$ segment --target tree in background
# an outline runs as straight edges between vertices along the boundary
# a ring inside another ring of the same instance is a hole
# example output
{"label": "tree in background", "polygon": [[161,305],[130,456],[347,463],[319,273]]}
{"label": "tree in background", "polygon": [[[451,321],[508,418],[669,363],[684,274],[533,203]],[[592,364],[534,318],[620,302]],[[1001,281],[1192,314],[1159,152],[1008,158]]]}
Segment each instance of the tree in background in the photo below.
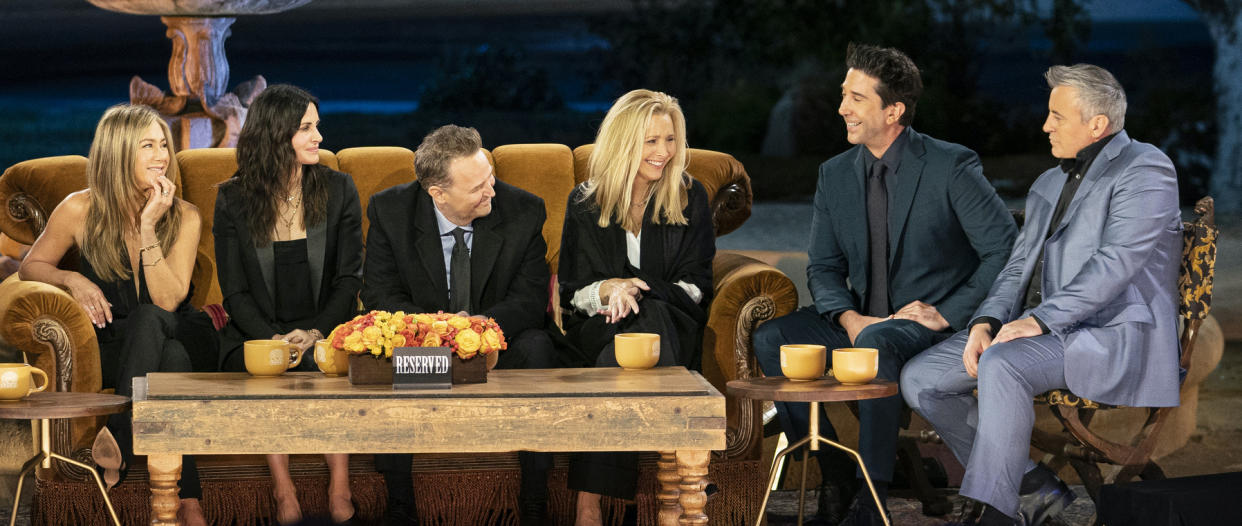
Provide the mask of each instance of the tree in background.
{"label": "tree in background", "polygon": [[1206,24],[1217,49],[1213,71],[1216,100],[1216,113],[1218,134],[1215,165],[1211,179],[1212,195],[1216,198],[1217,211],[1235,213],[1242,212],[1242,0],[1182,0],[1198,11]]}
{"label": "tree in background", "polygon": [[[835,117],[845,50],[850,41],[895,47],[907,52],[923,71],[926,90],[917,112],[916,127],[939,137],[968,144],[982,151],[1012,148],[1028,139],[1028,131],[997,123],[1010,116],[1004,101],[983,100],[978,91],[981,49],[987,42],[1018,41],[1026,36],[1012,30],[1037,16],[1035,0],[688,0],[680,2],[634,0],[634,9],[622,16],[610,15],[591,27],[611,45],[600,53],[598,78],[629,88],[639,86],[666,91],[680,98],[692,122],[690,139],[701,146],[731,151],[756,152],[762,142],[770,110],[782,99],[793,99],[797,108],[792,114],[797,154],[822,155],[840,151],[846,143]],[[1007,135],[1011,128],[1022,137]]]}

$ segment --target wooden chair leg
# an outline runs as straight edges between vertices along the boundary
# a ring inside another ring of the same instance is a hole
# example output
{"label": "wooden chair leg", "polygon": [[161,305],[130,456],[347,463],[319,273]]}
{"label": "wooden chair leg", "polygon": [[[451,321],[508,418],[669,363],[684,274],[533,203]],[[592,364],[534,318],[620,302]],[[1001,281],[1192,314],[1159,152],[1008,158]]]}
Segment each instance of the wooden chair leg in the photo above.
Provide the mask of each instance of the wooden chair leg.
{"label": "wooden chair leg", "polygon": [[1096,463],[1072,458],[1068,461],[1078,474],[1084,485],[1092,501],[1098,503],[1099,499],[1100,489],[1103,484],[1103,479],[1099,467]]}

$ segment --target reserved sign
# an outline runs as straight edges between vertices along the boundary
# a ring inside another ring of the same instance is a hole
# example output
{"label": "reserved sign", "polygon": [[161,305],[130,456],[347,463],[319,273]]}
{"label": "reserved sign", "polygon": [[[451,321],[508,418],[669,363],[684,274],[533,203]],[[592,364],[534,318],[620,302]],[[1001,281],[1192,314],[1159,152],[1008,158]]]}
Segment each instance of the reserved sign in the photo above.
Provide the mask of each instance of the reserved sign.
{"label": "reserved sign", "polygon": [[451,349],[447,347],[401,347],[394,350],[392,358],[394,370],[393,383],[394,389],[450,389],[452,380],[451,371],[452,366]]}

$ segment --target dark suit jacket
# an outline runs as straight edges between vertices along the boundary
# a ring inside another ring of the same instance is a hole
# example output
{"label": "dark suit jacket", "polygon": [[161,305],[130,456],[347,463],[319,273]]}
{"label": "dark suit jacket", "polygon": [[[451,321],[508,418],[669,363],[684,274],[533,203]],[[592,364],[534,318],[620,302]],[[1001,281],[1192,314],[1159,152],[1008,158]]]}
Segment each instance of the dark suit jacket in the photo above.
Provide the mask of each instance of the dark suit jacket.
{"label": "dark suit jacket", "polygon": [[[510,338],[526,330],[543,327],[548,304],[549,271],[546,261],[546,243],[541,234],[547,212],[541,198],[497,180],[490,214],[475,220],[471,254],[471,303],[480,314],[494,318]],[[368,210],[369,227],[362,299],[366,308],[412,313],[446,311],[450,310],[444,257],[431,197],[416,181],[388,189],[373,195]]]}
{"label": "dark suit jacket", "polygon": [[317,329],[326,336],[339,324],[349,320],[356,314],[358,292],[360,288],[363,254],[360,200],[352,178],[346,174],[322,168],[328,179],[329,196],[325,221],[307,228],[308,260],[311,272],[312,297],[316,299],[316,316],[311,327],[278,327],[275,320],[275,295],[273,273],[281,270],[274,267],[273,246],[255,247],[246,218],[250,211],[242,209],[239,186],[227,183],[220,186],[215,206],[213,229],[218,277],[223,297],[223,305],[230,317],[230,323],[221,331],[222,362],[247,339],[263,339],[294,329]]}
{"label": "dark suit jacket", "polygon": [[1059,224],[1049,225],[1067,175],[1059,167],[1048,170],[1034,182],[1026,200],[1026,222],[1009,260],[976,314],[1008,322],[1022,315],[1026,291],[1037,257],[1043,256],[1045,262],[1041,286],[1043,301],[1030,312],[1064,343],[1066,384],[1075,394],[1108,404],[1149,407],[1176,406],[1179,402],[1179,382],[1176,285],[1183,247],[1176,175],[1170,159],[1152,145],[1132,140],[1124,131],[1114,136],[1091,164]]}
{"label": "dark suit jacket", "polygon": [[[894,311],[917,299],[935,306],[953,329],[963,329],[1004,264],[1018,230],[1004,204],[984,176],[977,154],[962,146],[934,139],[908,128],[909,135],[889,196],[889,300]],[[868,279],[869,257],[864,165],[865,146],[859,145],[821,164],[815,193],[809,254],[808,283],[816,310],[823,315],[853,309],[862,312],[869,292]]]}

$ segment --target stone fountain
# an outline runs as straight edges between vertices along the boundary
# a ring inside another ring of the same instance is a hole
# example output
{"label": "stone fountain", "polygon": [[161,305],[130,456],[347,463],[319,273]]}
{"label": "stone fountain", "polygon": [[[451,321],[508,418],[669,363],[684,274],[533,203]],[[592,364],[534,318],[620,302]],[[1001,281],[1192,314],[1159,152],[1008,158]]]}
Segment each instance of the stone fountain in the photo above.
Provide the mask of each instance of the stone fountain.
{"label": "stone fountain", "polygon": [[91,4],[104,9],[122,13],[158,16],[168,28],[166,35],[174,43],[168,71],[170,94],[136,76],[130,82],[130,103],[151,105],[169,120],[179,150],[202,147],[230,147],[235,145],[249,105],[266,86],[266,81],[261,75],[236,86],[233,92],[227,92],[229,69],[223,43],[231,33],[230,28],[237,16],[271,14],[302,6],[312,0],[86,0]]}

